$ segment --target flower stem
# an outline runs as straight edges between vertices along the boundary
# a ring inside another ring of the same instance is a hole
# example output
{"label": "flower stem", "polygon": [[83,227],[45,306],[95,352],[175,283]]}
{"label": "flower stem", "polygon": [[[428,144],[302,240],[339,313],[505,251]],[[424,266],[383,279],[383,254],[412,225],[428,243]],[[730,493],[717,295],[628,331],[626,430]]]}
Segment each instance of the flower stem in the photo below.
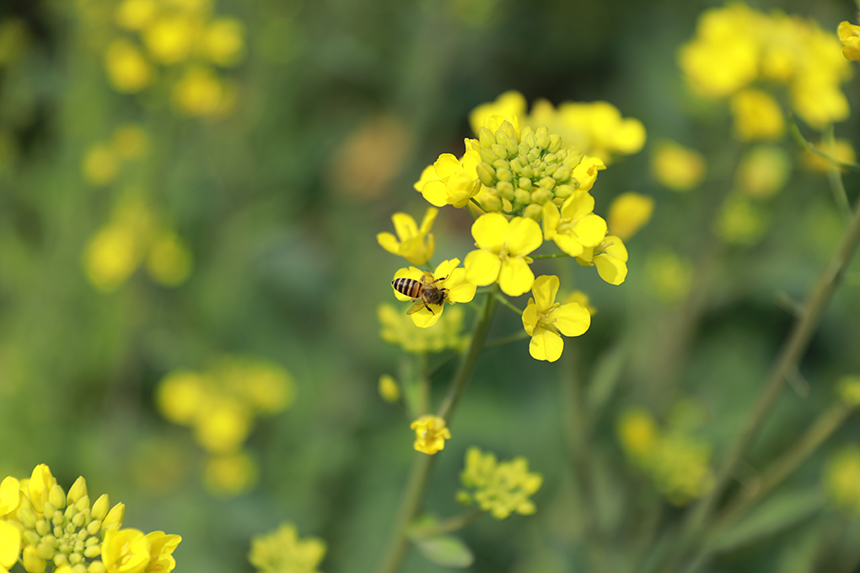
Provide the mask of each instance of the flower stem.
{"label": "flower stem", "polygon": [[431,526],[414,531],[414,537],[427,538],[439,536],[459,530],[474,522],[486,513],[480,509],[473,509],[473,510],[445,519]]}
{"label": "flower stem", "polygon": [[[688,515],[683,527],[682,536],[671,558],[679,560],[702,533],[703,527],[712,514],[718,501],[727,487],[736,466],[749,449],[771,410],[785,383],[787,376],[797,367],[818,324],[826,306],[840,282],[844,272],[860,241],[860,207],[858,207],[837,251],[819,278],[805,305],[805,311],[795,324],[775,363],[766,386],[746,424],[731,446],[716,476],[714,486],[706,496],[701,499]],[[670,567],[664,571],[671,571],[675,567]]]}
{"label": "flower stem", "polygon": [[[395,573],[400,570],[408,546],[407,529],[418,513],[424,498],[434,457],[423,453],[416,456],[398,511],[393,533],[379,571],[381,573]],[[478,358],[483,348],[496,306],[498,285],[494,285],[492,292],[485,299],[483,307],[477,319],[467,351],[462,356],[459,365],[437,415],[443,418],[449,423],[455,408],[471,376]]]}
{"label": "flower stem", "polygon": [[530,258],[535,259],[543,259],[571,257],[572,256],[565,253],[558,253],[556,254],[533,255],[530,255]]}
{"label": "flower stem", "polygon": [[524,329],[507,336],[497,338],[485,344],[484,350],[494,348],[513,342],[529,338],[528,334]]}
{"label": "flower stem", "polygon": [[521,316],[524,311],[518,308],[507,300],[508,299],[496,290],[495,295],[499,302],[500,302],[506,307],[513,311],[517,314]]}

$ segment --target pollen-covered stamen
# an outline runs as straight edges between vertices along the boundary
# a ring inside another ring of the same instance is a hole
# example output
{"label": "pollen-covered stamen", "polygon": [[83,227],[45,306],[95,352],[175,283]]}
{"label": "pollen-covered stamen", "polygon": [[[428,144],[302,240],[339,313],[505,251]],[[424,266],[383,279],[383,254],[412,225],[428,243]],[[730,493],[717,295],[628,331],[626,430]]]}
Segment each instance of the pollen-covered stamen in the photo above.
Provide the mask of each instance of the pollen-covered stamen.
{"label": "pollen-covered stamen", "polygon": [[538,314],[537,319],[538,317],[537,326],[538,328],[542,328],[558,332],[554,325],[558,320],[557,318],[552,316],[553,312],[561,305],[557,302]]}

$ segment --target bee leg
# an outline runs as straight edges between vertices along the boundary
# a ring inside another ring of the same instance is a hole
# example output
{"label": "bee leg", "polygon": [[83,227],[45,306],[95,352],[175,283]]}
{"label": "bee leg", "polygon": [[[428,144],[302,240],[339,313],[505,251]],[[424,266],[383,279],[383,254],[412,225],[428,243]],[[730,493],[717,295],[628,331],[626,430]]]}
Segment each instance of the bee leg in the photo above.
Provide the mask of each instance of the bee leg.
{"label": "bee leg", "polygon": [[435,314],[426,302],[424,302],[424,305],[427,310],[432,314],[435,315]]}

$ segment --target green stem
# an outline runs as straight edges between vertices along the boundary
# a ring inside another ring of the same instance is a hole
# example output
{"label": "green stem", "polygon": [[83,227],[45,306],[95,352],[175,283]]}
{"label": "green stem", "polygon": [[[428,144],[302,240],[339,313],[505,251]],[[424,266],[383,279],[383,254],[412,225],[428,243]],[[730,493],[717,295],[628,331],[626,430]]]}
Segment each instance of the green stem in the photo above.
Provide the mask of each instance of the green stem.
{"label": "green stem", "polygon": [[845,270],[860,242],[860,208],[858,208],[835,254],[819,278],[805,305],[805,312],[795,324],[776,361],[766,386],[751,415],[731,446],[716,476],[714,485],[710,492],[698,502],[688,515],[683,527],[682,538],[675,546],[674,558],[680,558],[702,532],[704,524],[711,516],[718,501],[728,485],[735,468],[750,447],[770,412],[785,383],[787,377],[800,361],[828,303],[840,281]]}
{"label": "green stem", "polygon": [[524,311],[518,308],[507,300],[507,298],[497,291],[496,291],[495,295],[498,301],[504,306],[515,312],[517,314],[521,316]]}
{"label": "green stem", "polygon": [[570,257],[572,256],[565,253],[560,253],[556,254],[534,255],[530,255],[530,258],[535,259],[542,259],[559,258]]}
{"label": "green stem", "polygon": [[[836,165],[831,165],[826,174],[835,202],[840,210],[847,219],[851,218],[852,211],[842,179],[840,172]],[[824,135],[825,138],[831,146],[831,148],[835,148],[835,143],[832,123],[826,131]]]}
{"label": "green stem", "polygon": [[827,160],[836,166],[843,169],[858,172],[860,172],[860,164],[852,163],[846,163],[831,155],[821,150],[805,138],[800,131],[794,118],[793,114],[789,114],[789,129],[796,143],[802,148]]}
{"label": "green stem", "polygon": [[414,538],[429,538],[439,536],[459,530],[474,522],[486,513],[480,509],[474,509],[470,511],[448,518],[437,523],[435,525],[415,530],[412,536]]}
{"label": "green stem", "polygon": [[498,347],[506,344],[529,338],[529,334],[524,330],[522,330],[507,336],[498,338],[491,341],[485,344],[484,348],[485,350]]}
{"label": "green stem", "polygon": [[[381,573],[395,573],[399,571],[406,554],[408,546],[407,529],[420,510],[427,486],[434,456],[421,453],[416,456],[398,512],[393,533],[379,571]],[[497,284],[490,295],[486,297],[483,307],[479,315],[466,353],[462,355],[460,363],[437,415],[443,418],[449,423],[455,408],[469,380],[483,348],[495,309]]]}

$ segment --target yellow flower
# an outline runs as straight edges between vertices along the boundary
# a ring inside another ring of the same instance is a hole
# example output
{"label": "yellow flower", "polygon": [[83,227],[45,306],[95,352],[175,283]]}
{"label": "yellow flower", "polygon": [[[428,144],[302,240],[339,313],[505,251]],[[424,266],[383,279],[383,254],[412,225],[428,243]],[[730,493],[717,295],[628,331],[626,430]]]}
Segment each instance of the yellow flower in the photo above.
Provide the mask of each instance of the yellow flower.
{"label": "yellow flower", "polygon": [[410,426],[416,433],[416,440],[414,443],[415,450],[430,455],[432,455],[445,448],[445,439],[451,439],[451,435],[444,419],[440,417],[432,415],[424,415],[413,421]]}
{"label": "yellow flower", "polygon": [[562,335],[570,337],[580,336],[588,330],[591,322],[591,315],[585,307],[575,302],[565,304],[555,303],[560,280],[555,276],[540,276],[534,282],[532,290],[534,297],[530,299],[522,317],[524,329],[532,337],[529,347],[530,354],[534,359],[554,362],[560,358],[563,348]]}
{"label": "yellow flower", "polygon": [[653,211],[654,201],[651,197],[633,192],[626,192],[616,197],[610,205],[608,220],[608,232],[619,237],[623,240],[627,240],[635,234],[650,220]]}
{"label": "yellow flower", "polygon": [[235,399],[225,396],[210,395],[201,409],[202,411],[195,421],[194,430],[195,440],[207,451],[220,454],[235,452],[247,438],[251,430],[253,415],[247,405]]}
{"label": "yellow flower", "polygon": [[237,64],[242,58],[245,46],[244,33],[244,28],[241,22],[233,18],[219,18],[211,21],[205,31],[202,38],[202,48],[207,57],[214,63],[220,66],[227,67]]}
{"label": "yellow flower", "polygon": [[778,139],[783,134],[785,125],[782,110],[774,97],[764,91],[752,89],[744,89],[733,96],[731,102],[735,132],[741,141]]}
{"label": "yellow flower", "polygon": [[468,254],[465,260],[466,275],[469,281],[479,286],[485,286],[498,281],[502,291],[511,296],[518,296],[531,289],[535,277],[528,265],[532,260],[527,255],[539,247],[542,242],[540,227],[534,220],[515,216],[510,222],[502,214],[492,213],[482,216],[473,223],[472,234],[479,249]]}
{"label": "yellow flower", "polygon": [[795,81],[791,87],[791,102],[799,117],[815,128],[821,130],[831,123],[845,120],[849,116],[850,108],[847,99],[840,89],[838,84],[830,75],[817,72],[810,72]]}
{"label": "yellow flower", "polygon": [[[643,124],[635,118],[622,118],[620,111],[610,103],[603,101],[595,102],[564,102],[558,106],[558,120],[562,126],[559,130],[566,141],[590,156],[594,156],[605,162],[609,162],[614,154],[633,154],[641,150],[645,143],[646,133]],[[537,108],[532,115],[537,113]]]}
{"label": "yellow flower", "polygon": [[706,167],[704,159],[701,154],[691,149],[683,147],[672,142],[664,141],[658,145],[652,157],[651,168],[659,183],[674,191],[687,191],[699,185],[705,176]]}
{"label": "yellow flower", "polygon": [[396,213],[391,217],[398,237],[396,237],[390,233],[379,233],[377,237],[378,243],[387,251],[404,257],[407,261],[416,266],[423,266],[432,258],[435,246],[435,240],[430,231],[439,210],[431,207],[426,212],[419,228],[412,217],[404,213]]}
{"label": "yellow flower", "polygon": [[156,403],[161,414],[169,421],[182,425],[189,425],[201,414],[207,392],[207,387],[212,384],[209,379],[195,372],[183,370],[177,370],[171,372],[161,380],[156,391]]}
{"label": "yellow flower", "polygon": [[7,476],[0,483],[0,520],[4,516],[12,513],[17,510],[21,499],[20,484],[19,480],[11,476]]}
{"label": "yellow flower", "polygon": [[844,47],[841,52],[846,59],[856,61],[860,61],[860,26],[854,25],[847,21],[843,21],[838,25],[837,34]]}
{"label": "yellow flower", "polygon": [[119,530],[110,530],[106,532],[101,548],[102,561],[108,573],[143,573],[149,563],[151,547],[149,539],[141,531],[134,529],[123,529]]}
{"label": "yellow flower", "polygon": [[118,224],[112,224],[99,231],[90,241],[86,248],[84,256],[84,264],[87,277],[92,285],[99,290],[106,293],[112,292],[119,288],[138,266],[141,256],[141,250],[139,242],[132,230]]}
{"label": "yellow flower", "polygon": [[147,87],[152,82],[152,70],[149,63],[143,56],[138,48],[124,39],[116,39],[110,43],[105,54],[105,65],[109,80],[116,90],[125,93],[136,93]]}
{"label": "yellow flower", "polygon": [[545,203],[543,207],[543,216],[544,236],[545,240],[553,240],[562,251],[572,256],[577,256],[583,253],[585,247],[594,247],[606,236],[607,224],[601,217],[593,214],[594,200],[592,196],[585,191],[577,191],[565,200],[560,209],[552,202]]}
{"label": "yellow flower", "polygon": [[527,103],[525,97],[519,92],[515,90],[510,90],[500,95],[494,102],[482,104],[473,109],[469,116],[469,120],[473,133],[477,135],[487,119],[493,116],[499,116],[507,118],[516,117],[522,117],[526,115]]}
{"label": "yellow flower", "polygon": [[159,284],[170,287],[176,287],[185,282],[191,273],[192,265],[191,253],[183,241],[174,232],[163,232],[155,239],[150,247],[146,261],[146,267],[151,277]]}
{"label": "yellow flower", "polygon": [[592,316],[597,313],[597,309],[590,304],[590,300],[588,295],[582,291],[576,290],[564,298],[564,304],[571,303],[577,303],[584,307]]}
{"label": "yellow flower", "polygon": [[837,389],[840,399],[845,403],[853,407],[860,406],[860,376],[853,375],[855,376],[846,376],[840,379],[838,383]]}
{"label": "yellow flower", "polygon": [[738,245],[751,245],[756,243],[762,236],[767,228],[768,220],[765,213],[746,197],[741,195],[734,195],[727,198],[722,207],[714,226],[715,233],[726,243]]}
{"label": "yellow flower", "polygon": [[291,524],[284,523],[277,530],[268,534],[254,537],[251,541],[251,549],[247,559],[262,573],[319,573],[317,568],[326,553],[326,545],[321,539],[310,537],[299,539],[295,527]]}
{"label": "yellow flower", "polygon": [[[428,282],[433,282],[433,286],[440,289],[445,289],[445,300],[450,304],[470,302],[474,297],[477,286],[466,279],[466,270],[462,268],[457,268],[460,259],[445,260],[437,266],[432,279],[428,278]],[[432,326],[438,321],[442,314],[445,305],[430,304],[426,306],[422,304],[421,308],[410,315],[415,325],[424,328]],[[415,267],[399,269],[395,274],[394,279],[405,278],[420,280],[425,276],[425,272]],[[403,301],[412,299],[394,289],[394,293],[397,299]],[[416,305],[421,304],[419,300]]]}
{"label": "yellow flower", "polygon": [[258,467],[253,458],[243,451],[209,457],[203,469],[203,484],[206,490],[213,495],[224,498],[236,496],[251,490],[258,480]]}
{"label": "yellow flower", "polygon": [[658,429],[654,418],[647,410],[637,407],[624,409],[617,422],[616,430],[621,445],[626,454],[640,463],[644,462],[652,451],[658,438]]}
{"label": "yellow flower", "polygon": [[[850,141],[846,139],[836,139],[832,142],[825,140],[817,143],[816,146],[819,150],[844,163],[854,163],[856,160],[856,154]],[[815,171],[826,172],[834,168],[842,169],[827,159],[819,155],[808,151],[804,153],[803,157],[805,166],[810,169]]]}
{"label": "yellow flower", "polygon": [[117,8],[115,15],[115,20],[120,27],[130,30],[138,31],[143,29],[156,15],[158,11],[158,0],[123,0]]}
{"label": "yellow flower", "polygon": [[383,400],[389,403],[394,403],[400,400],[400,389],[395,379],[391,375],[385,374],[379,377],[378,389],[379,393]]}
{"label": "yellow flower", "polygon": [[524,458],[516,458],[510,461],[498,463],[495,455],[491,452],[484,453],[478,448],[472,447],[466,452],[465,467],[461,475],[462,484],[471,491],[461,491],[458,496],[460,500],[470,503],[474,500],[482,510],[488,511],[498,520],[506,519],[513,512],[528,515],[535,513],[536,507],[529,497],[540,489],[544,478],[540,474],[528,472],[528,461]]}
{"label": "yellow flower", "polygon": [[16,563],[21,552],[21,532],[11,523],[7,521],[0,521],[0,570],[8,570]]}
{"label": "yellow flower", "polygon": [[406,352],[418,354],[440,352],[446,349],[463,350],[469,341],[468,336],[461,334],[463,322],[463,313],[459,307],[453,307],[447,310],[432,329],[418,327],[408,315],[388,304],[378,306],[378,317],[382,327],[380,334],[381,338],[387,342],[400,345]]}
{"label": "yellow flower", "polygon": [[187,59],[190,54],[196,29],[196,24],[190,17],[182,14],[176,14],[162,16],[147,25],[143,32],[142,37],[147,48],[154,58],[164,64],[171,65]]}
{"label": "yellow flower", "polygon": [[683,300],[689,294],[692,284],[694,273],[693,265],[688,261],[682,259],[677,255],[670,252],[650,253],[646,263],[649,274],[651,288],[659,299],[668,302],[677,302]]}
{"label": "yellow flower", "polygon": [[150,560],[149,564],[145,570],[148,573],[168,573],[175,568],[175,560],[172,555],[175,550],[182,539],[181,536],[173,534],[166,534],[162,531],[155,531],[145,535],[150,544]]}
{"label": "yellow flower", "polygon": [[39,464],[33,470],[28,484],[26,493],[35,510],[41,514],[43,507],[48,500],[50,489],[58,483],[51,472],[50,468],[45,464]]}
{"label": "yellow flower", "polygon": [[782,188],[790,174],[791,164],[787,154],[778,146],[757,146],[749,151],[742,159],[736,174],[736,180],[741,191],[748,196],[758,198],[764,198],[772,196]]}
{"label": "yellow flower", "polygon": [[824,474],[825,489],[835,504],[855,515],[860,515],[860,448],[853,446],[848,446],[829,458],[826,464]]}
{"label": "yellow flower", "polygon": [[627,267],[628,253],[621,239],[617,236],[607,235],[597,247],[585,249],[583,253],[577,257],[577,262],[583,266],[596,266],[600,277],[605,281],[616,286],[624,282],[628,271]]}
{"label": "yellow flower", "polygon": [[414,183],[414,188],[421,193],[428,202],[437,207],[442,207],[450,204],[457,208],[462,208],[476,195],[481,188],[476,169],[481,160],[477,151],[471,148],[467,139],[467,150],[461,159],[457,159],[454,155],[446,153],[439,156],[436,162],[424,169],[418,182]]}
{"label": "yellow flower", "polygon": [[185,72],[183,76],[174,86],[172,96],[173,107],[182,114],[190,117],[211,116],[217,114],[224,102],[225,92],[224,86],[219,78],[211,69],[202,67],[190,67]]}
{"label": "yellow flower", "polygon": [[96,145],[89,148],[83,160],[82,166],[82,170],[85,180],[92,185],[103,186],[110,184],[116,177],[119,167],[119,162],[117,157],[113,150],[109,147],[104,145]]}

